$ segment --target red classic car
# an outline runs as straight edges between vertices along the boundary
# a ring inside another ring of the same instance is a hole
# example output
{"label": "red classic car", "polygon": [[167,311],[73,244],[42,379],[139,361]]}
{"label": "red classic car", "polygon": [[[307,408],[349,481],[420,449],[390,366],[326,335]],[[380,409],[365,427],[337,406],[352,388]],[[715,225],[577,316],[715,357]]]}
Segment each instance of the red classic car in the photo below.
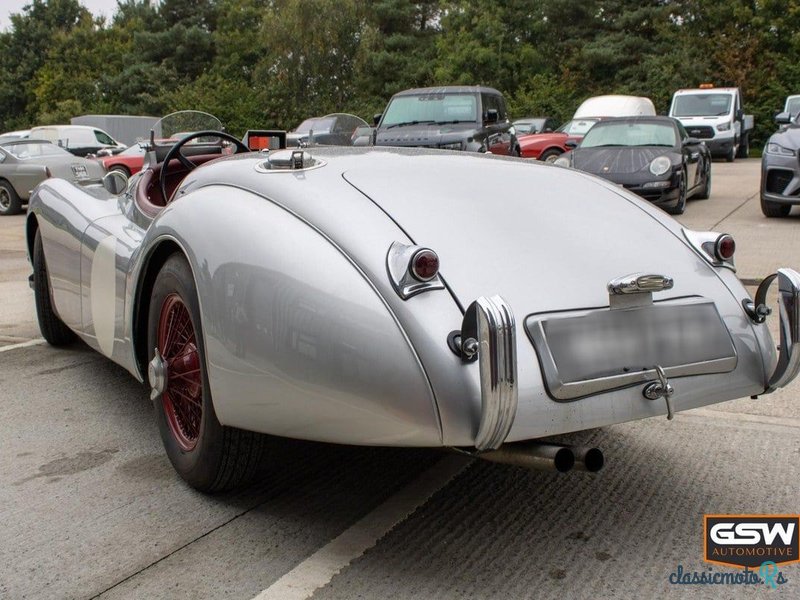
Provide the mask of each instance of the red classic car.
{"label": "red classic car", "polygon": [[128,176],[135,174],[141,170],[145,155],[145,150],[138,144],[134,144],[122,152],[114,156],[102,157],[97,158],[103,164],[107,171],[117,170]]}
{"label": "red classic car", "polygon": [[520,155],[524,158],[532,158],[551,163],[563,153],[570,149],[565,145],[569,141],[579,142],[592,126],[600,119],[596,118],[582,118],[569,121],[563,125],[555,132],[525,135],[518,138],[520,149]]}

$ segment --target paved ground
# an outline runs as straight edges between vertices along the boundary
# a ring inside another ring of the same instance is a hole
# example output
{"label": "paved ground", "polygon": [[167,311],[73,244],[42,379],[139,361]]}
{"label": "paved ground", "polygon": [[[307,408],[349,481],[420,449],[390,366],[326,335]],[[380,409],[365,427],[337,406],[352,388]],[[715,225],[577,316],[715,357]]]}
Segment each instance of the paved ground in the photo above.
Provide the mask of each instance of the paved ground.
{"label": "paved ground", "polygon": [[[757,400],[746,399],[678,415],[673,422],[658,418],[571,436],[569,441],[593,443],[605,449],[608,467],[598,475],[537,473],[425,451],[347,448],[305,443],[285,443],[253,488],[226,496],[206,497],[189,490],[176,477],[162,451],[146,389],[114,365],[79,344],[63,351],[39,345],[0,351],[0,598],[309,598],[648,598],[668,596],[699,598],[800,597],[800,566],[783,569],[790,582],[777,591],[727,586],[670,586],[668,576],[679,565],[691,570],[709,569],[702,561],[702,513],[800,513],[800,412],[796,407],[798,385]],[[737,239],[739,276],[756,279],[784,264],[800,267],[800,240],[797,215],[782,221],[763,219],[757,206],[758,160],[715,163],[712,199],[690,202],[681,221],[693,228],[731,232]],[[0,218],[0,347],[38,338],[22,238],[22,217]]]}

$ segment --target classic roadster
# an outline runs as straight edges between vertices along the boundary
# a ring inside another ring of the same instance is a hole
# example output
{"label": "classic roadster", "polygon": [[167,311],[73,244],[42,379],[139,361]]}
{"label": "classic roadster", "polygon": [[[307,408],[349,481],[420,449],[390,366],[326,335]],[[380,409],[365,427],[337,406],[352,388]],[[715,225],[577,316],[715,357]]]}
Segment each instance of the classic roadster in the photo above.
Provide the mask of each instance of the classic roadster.
{"label": "classic roadster", "polygon": [[[542,468],[598,470],[602,458],[596,452],[532,443],[538,438],[684,410],[736,398],[767,393],[792,381],[800,367],[800,275],[786,268],[767,278],[753,300],[735,276],[733,239],[725,234],[689,231],[634,194],[593,176],[526,160],[429,149],[319,147],[249,151],[269,146],[251,132],[244,143],[222,132],[198,131],[168,147],[152,146],[144,169],[122,186],[119,173],[107,174],[104,187],[86,188],[49,178],[32,195],[26,226],[38,318],[43,336],[53,345],[67,344],[75,335],[149,385],[167,455],[183,479],[202,491],[219,491],[247,480],[276,436],[349,444],[448,448],[493,460]],[[778,352],[767,328],[767,289],[778,280],[781,340]],[[219,145],[186,144],[213,134],[231,144],[235,154],[224,156]]]}

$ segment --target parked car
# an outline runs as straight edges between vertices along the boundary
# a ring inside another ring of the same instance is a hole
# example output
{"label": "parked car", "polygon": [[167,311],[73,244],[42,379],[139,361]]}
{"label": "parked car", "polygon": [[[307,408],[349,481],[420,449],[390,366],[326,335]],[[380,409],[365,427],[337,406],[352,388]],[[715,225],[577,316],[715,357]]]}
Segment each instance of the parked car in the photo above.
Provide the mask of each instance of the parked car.
{"label": "parked car", "polygon": [[322,117],[310,118],[305,120],[295,129],[287,133],[287,143],[288,147],[307,146],[311,140],[311,135],[313,131],[313,144],[318,145],[334,145],[347,146],[351,145],[351,138],[358,127],[369,127],[364,120],[354,115],[343,113],[333,113]]}
{"label": "parked car", "polygon": [[[455,448],[474,457],[564,471],[575,464],[592,471],[602,466],[602,452],[530,442],[542,437],[690,409],[735,398],[769,393],[793,380],[800,368],[799,273],[786,268],[765,279],[753,300],[734,274],[734,238],[722,233],[690,231],[623,188],[569,169],[433,149],[316,147],[251,153],[245,144],[220,131],[219,137],[234,143],[237,155],[205,154],[174,160],[192,138],[153,150],[152,163],[116,192],[90,193],[68,181],[51,178],[36,188],[25,223],[37,312],[43,337],[56,346],[78,337],[150,385],[160,432],[169,458],[184,479],[199,490],[216,491],[241,483],[266,459],[266,445],[280,443],[264,434],[346,444]],[[780,289],[780,351],[770,336],[764,297],[776,278]]]}
{"label": "parked car", "polygon": [[52,126],[41,126],[32,128],[29,136],[49,141],[62,147],[77,157],[85,157],[91,154],[96,154],[102,150],[107,149],[114,153],[122,152],[127,146],[116,141],[106,132],[98,128],[76,125],[54,125]]}
{"label": "parked car", "polygon": [[15,131],[6,132],[0,135],[0,144],[11,141],[28,138],[31,130],[19,130]]}
{"label": "parked car", "polygon": [[27,203],[31,192],[39,183],[52,176],[60,178],[81,185],[92,183],[99,183],[105,172],[102,166],[92,161],[76,157],[55,145],[44,140],[28,139],[21,139],[0,144],[0,215],[5,216],[21,212],[23,205]]}
{"label": "parked car", "polygon": [[744,114],[742,96],[739,88],[716,88],[708,84],[696,89],[681,89],[674,92],[668,116],[676,118],[681,122],[691,136],[703,140],[713,155],[723,157],[729,162],[733,162],[735,158],[746,158],[749,154],[749,137],[754,125],[753,116]]}
{"label": "parked car", "polygon": [[118,171],[129,177],[133,174],[137,173],[141,170],[144,160],[146,152],[142,144],[134,144],[120,153],[110,156],[97,158],[103,165],[107,171]]}
{"label": "parked car", "polygon": [[556,130],[558,126],[558,122],[554,119],[549,117],[530,117],[513,121],[514,128],[518,137],[529,134],[546,133],[552,132]]}
{"label": "parked car", "polygon": [[776,122],[783,127],[769,138],[762,154],[760,197],[762,213],[768,217],[785,217],[789,215],[792,206],[800,203],[800,164],[797,159],[800,154],[800,114],[791,117],[788,111],[775,116]]}
{"label": "parked car", "polygon": [[519,156],[519,145],[512,125],[508,117],[505,100],[500,92],[492,88],[477,86],[443,86],[445,87],[410,89],[397,93],[392,97],[383,113],[374,117],[376,127],[375,146],[426,147]]}
{"label": "parked car", "polygon": [[519,137],[520,154],[524,158],[537,159],[546,162],[554,162],[557,158],[570,149],[567,145],[568,141],[578,143],[583,137],[600,118],[582,118],[569,121],[563,125],[555,132],[526,135]]}
{"label": "parked car", "polygon": [[789,114],[790,119],[793,119],[800,111],[800,95],[790,95],[786,97],[785,105],[783,111],[784,112]]}
{"label": "parked car", "polygon": [[367,125],[358,127],[355,129],[351,137],[351,146],[368,146],[373,144],[374,127]]}
{"label": "parked car", "polygon": [[672,214],[683,214],[687,199],[695,196],[702,199],[709,198],[711,190],[711,155],[702,141],[689,137],[682,125],[671,117],[627,117],[606,119],[595,124],[574,150],[556,160],[555,164],[572,167],[609,180],[624,187]]}

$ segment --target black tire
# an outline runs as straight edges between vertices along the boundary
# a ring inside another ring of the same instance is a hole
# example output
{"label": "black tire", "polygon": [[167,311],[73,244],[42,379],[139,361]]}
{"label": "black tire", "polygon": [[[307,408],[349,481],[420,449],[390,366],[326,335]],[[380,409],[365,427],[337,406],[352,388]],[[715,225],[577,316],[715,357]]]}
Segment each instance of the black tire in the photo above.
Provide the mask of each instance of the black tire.
{"label": "black tire", "polygon": [[709,198],[711,193],[711,163],[709,159],[706,163],[705,172],[703,178],[704,179],[703,186],[700,191],[696,196],[697,200],[698,199],[704,200]]}
{"label": "black tire", "polygon": [[539,160],[544,162],[551,163],[553,162],[564,153],[560,150],[551,148],[539,155]]}
{"label": "black tire", "polygon": [[257,474],[264,451],[265,436],[259,434],[221,425],[215,414],[208,381],[207,366],[196,287],[189,264],[181,254],[173,254],[165,263],[156,277],[150,301],[148,328],[148,360],[152,361],[155,349],[159,342],[159,324],[162,320],[162,308],[177,296],[181,305],[187,309],[196,342],[201,386],[198,390],[201,395],[199,403],[202,409],[194,445],[187,449],[176,433],[175,416],[179,411],[170,408],[169,392],[181,384],[168,383],[168,389],[154,400],[157,422],[166,452],[176,471],[192,487],[202,492],[213,493],[229,490],[247,483]]}
{"label": "black tire", "polygon": [[47,270],[40,231],[37,229],[34,242],[34,248],[32,260],[35,303],[39,327],[42,335],[47,342],[54,346],[62,346],[74,341],[75,335],[58,316],[53,309]]}
{"label": "black tire", "polygon": [[735,146],[732,146],[729,151],[725,156],[725,160],[730,163],[734,162],[736,155],[736,150]]}
{"label": "black tire", "polygon": [[749,157],[749,134],[744,134],[741,138],[739,147],[737,155],[737,158],[745,159]]}
{"label": "black tire", "polygon": [[22,204],[20,199],[13,186],[8,181],[0,180],[0,216],[7,216],[17,214],[22,211]]}
{"label": "black tire", "polygon": [[687,176],[685,171],[682,171],[679,186],[679,198],[676,206],[667,210],[668,214],[675,215],[683,214],[685,210],[687,199]]}
{"label": "black tire", "polygon": [[791,205],[787,204],[778,203],[767,200],[762,196],[760,199],[762,213],[769,218],[780,218],[787,217],[791,210]]}
{"label": "black tire", "polygon": [[131,174],[129,169],[123,165],[114,165],[108,169],[108,172],[117,171],[123,174],[127,177],[130,178]]}

